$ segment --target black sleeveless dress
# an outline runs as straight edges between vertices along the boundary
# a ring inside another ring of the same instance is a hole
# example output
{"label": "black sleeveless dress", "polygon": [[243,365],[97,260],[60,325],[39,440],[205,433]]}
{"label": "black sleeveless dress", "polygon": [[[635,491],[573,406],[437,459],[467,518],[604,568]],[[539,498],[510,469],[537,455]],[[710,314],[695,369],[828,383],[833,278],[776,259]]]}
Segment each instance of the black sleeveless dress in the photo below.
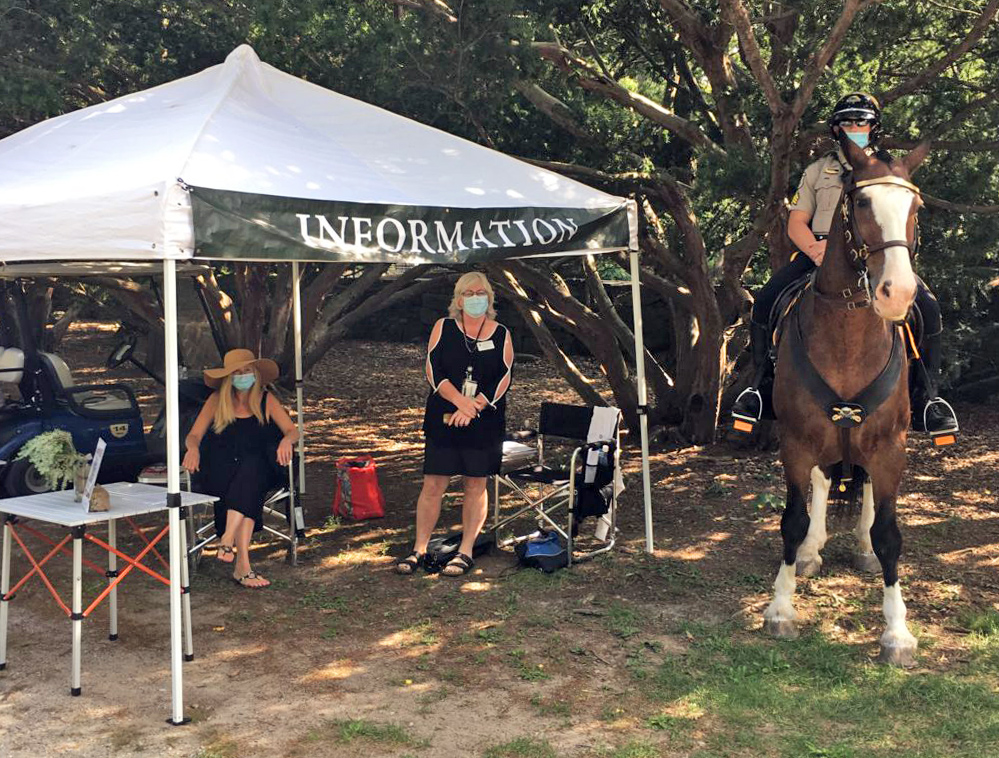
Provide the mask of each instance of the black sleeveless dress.
{"label": "black sleeveless dress", "polygon": [[[483,477],[499,473],[505,432],[506,396],[512,376],[512,366],[505,363],[504,352],[509,330],[500,323],[488,338],[466,337],[455,319],[446,317],[443,322],[439,341],[430,347],[428,355],[428,379],[432,387],[425,409],[423,428],[426,439],[424,466],[424,474]],[[467,427],[448,426],[443,417],[457,408],[438,394],[437,390],[446,378],[460,392],[469,371],[477,385],[477,393],[483,394],[489,403]]]}
{"label": "black sleeveless dress", "polygon": [[237,418],[218,434],[210,426],[200,445],[201,462],[199,472],[195,474],[193,483],[196,491],[219,497],[214,507],[216,532],[220,537],[225,531],[227,510],[234,510],[255,521],[254,532],[262,529],[262,512],[265,494],[277,483],[279,471],[275,462],[276,444],[281,435],[279,427],[272,421],[267,420],[266,408],[268,392],[264,392],[261,401],[261,412],[265,420],[262,425],[253,414],[246,418]]}

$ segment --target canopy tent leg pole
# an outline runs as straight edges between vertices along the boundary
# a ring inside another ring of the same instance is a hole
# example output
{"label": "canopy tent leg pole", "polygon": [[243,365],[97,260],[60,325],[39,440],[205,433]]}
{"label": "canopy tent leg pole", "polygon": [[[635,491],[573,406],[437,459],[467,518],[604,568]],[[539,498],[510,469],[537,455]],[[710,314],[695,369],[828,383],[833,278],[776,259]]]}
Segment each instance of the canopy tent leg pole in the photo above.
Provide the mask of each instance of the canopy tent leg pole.
{"label": "canopy tent leg pole", "polygon": [[305,462],[303,396],[301,300],[300,285],[300,273],[298,261],[292,261],[293,320],[295,363],[296,406],[297,416],[297,423],[299,435],[298,446],[299,465],[298,480],[299,493],[304,494],[306,490],[305,483]]}
{"label": "canopy tent leg pole", "polygon": [[636,359],[637,384],[642,456],[642,472],[645,520],[646,552],[652,553],[654,548],[649,456],[648,407],[648,398],[645,371],[644,343],[640,283],[639,252],[633,249],[630,253],[630,265]]}
{"label": "canopy tent leg pole", "polygon": [[176,261],[168,258],[164,263],[164,287],[165,370],[167,450],[167,505],[169,529],[169,594],[172,710],[168,724],[177,725],[185,723],[183,702],[182,613],[181,561],[187,558],[181,554],[180,485],[179,394],[176,270]]}

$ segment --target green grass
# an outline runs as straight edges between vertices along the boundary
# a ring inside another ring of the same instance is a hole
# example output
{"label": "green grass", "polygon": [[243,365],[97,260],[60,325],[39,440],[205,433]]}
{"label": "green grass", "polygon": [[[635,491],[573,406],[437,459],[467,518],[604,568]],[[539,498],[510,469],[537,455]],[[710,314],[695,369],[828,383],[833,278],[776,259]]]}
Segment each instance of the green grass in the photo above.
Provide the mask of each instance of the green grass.
{"label": "green grass", "polygon": [[326,722],[320,727],[310,730],[306,737],[308,741],[313,742],[334,740],[339,743],[346,744],[359,741],[389,745],[425,747],[427,742],[415,738],[405,729],[399,725],[374,722],[362,719],[352,719],[348,720],[333,720]]}
{"label": "green grass", "polygon": [[557,758],[556,752],[546,740],[540,740],[532,738],[519,738],[512,741],[488,748],[483,754],[483,758]]}
{"label": "green grass", "polygon": [[633,610],[623,606],[615,605],[609,608],[605,617],[605,623],[609,631],[616,636],[622,639],[626,639],[640,632],[638,614]]}
{"label": "green grass", "polygon": [[331,594],[325,590],[318,589],[303,594],[299,602],[305,607],[316,610],[331,610],[339,612],[344,612],[347,608],[348,602],[345,597]]}
{"label": "green grass", "polygon": [[619,747],[601,751],[596,754],[601,758],[660,758],[664,755],[658,747],[646,742],[633,741]]}
{"label": "green grass", "polygon": [[670,732],[687,731],[696,721],[673,715],[698,711],[697,724],[706,735],[706,756],[776,755],[798,758],[875,758],[904,755],[914,758],[977,758],[990,754],[999,736],[999,694],[996,689],[996,675],[999,671],[999,625],[982,616],[981,633],[972,636],[972,662],[949,673],[908,672],[869,663],[869,647],[857,648],[832,642],[819,633],[806,633],[795,641],[774,641],[741,633],[734,628],[685,625],[693,638],[686,656],[668,658],[652,673],[633,677],[634,686],[663,713],[646,720],[646,728]]}

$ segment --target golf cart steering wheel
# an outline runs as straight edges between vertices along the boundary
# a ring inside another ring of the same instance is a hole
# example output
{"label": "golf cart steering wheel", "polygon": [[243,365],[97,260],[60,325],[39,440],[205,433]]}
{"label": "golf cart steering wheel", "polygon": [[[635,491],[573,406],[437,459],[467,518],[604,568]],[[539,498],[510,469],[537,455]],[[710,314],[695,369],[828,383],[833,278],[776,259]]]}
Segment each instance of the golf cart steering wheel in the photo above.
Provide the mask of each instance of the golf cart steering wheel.
{"label": "golf cart steering wheel", "polygon": [[130,359],[134,351],[136,344],[134,339],[128,339],[116,346],[107,359],[106,366],[109,369],[117,368]]}

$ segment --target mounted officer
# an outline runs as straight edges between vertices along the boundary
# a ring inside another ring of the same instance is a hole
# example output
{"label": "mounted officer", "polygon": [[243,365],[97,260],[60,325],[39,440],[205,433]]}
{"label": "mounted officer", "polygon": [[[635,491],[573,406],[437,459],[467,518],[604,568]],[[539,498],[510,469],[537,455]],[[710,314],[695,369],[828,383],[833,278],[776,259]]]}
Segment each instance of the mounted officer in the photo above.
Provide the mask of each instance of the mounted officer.
{"label": "mounted officer", "polygon": [[[796,248],[789,264],[777,271],[757,295],[752,312],[750,338],[751,355],[757,370],[753,385],[744,390],[735,401],[731,412],[738,428],[754,427],[764,413],[763,394],[770,391],[773,378],[773,363],[770,350],[770,316],[776,302],[786,288],[821,265],[832,220],[838,205],[845,177],[852,169],[839,147],[807,166],[791,204],[787,233]],[[921,279],[915,300],[923,321],[923,332],[920,344],[920,364],[911,374],[910,393],[914,428],[931,434],[935,438],[958,432],[958,422],[952,406],[937,394],[941,357],[942,325],[939,304]],[[849,93],[838,101],[828,122],[833,139],[837,139],[841,130],[855,143],[873,154],[881,134],[881,113],[879,104],[873,96],[863,93]]]}

